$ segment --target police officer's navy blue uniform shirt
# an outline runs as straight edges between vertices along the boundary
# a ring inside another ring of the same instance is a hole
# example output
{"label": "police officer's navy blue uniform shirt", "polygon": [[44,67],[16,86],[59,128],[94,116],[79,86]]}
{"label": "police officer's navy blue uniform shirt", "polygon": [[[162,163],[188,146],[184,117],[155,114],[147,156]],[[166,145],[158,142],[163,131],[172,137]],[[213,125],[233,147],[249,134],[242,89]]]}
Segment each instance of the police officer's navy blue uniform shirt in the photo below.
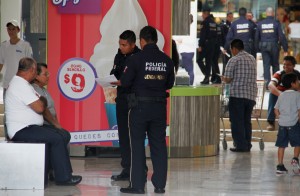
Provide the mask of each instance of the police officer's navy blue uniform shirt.
{"label": "police officer's navy blue uniform shirt", "polygon": [[202,48],[206,46],[206,42],[211,39],[215,39],[217,36],[217,25],[213,19],[214,18],[210,15],[202,22],[201,33],[200,31],[199,47],[203,47]]}
{"label": "police officer's navy blue uniform shirt", "polygon": [[255,39],[256,41],[256,45],[260,45],[257,43],[262,42],[273,42],[277,43],[280,42],[282,46],[284,51],[287,52],[288,50],[288,44],[285,36],[281,28],[281,27],[280,23],[271,16],[268,16],[267,18],[263,20],[258,23],[257,28]]}
{"label": "police officer's navy blue uniform shirt", "polygon": [[282,46],[284,51],[287,52],[288,50],[288,44],[285,36],[281,28],[281,26],[279,22],[275,20],[273,16],[267,16],[267,18],[259,22],[257,26],[257,29],[255,37],[256,47],[261,53],[262,55],[264,70],[264,80],[266,81],[266,85],[268,85],[271,79],[270,68],[272,65],[272,72],[273,74],[279,71],[279,42],[280,42]]}
{"label": "police officer's navy blue uniform shirt", "polygon": [[244,45],[244,50],[249,53],[252,54],[253,47],[254,41],[255,31],[255,27],[253,23],[248,20],[247,20],[245,16],[240,16],[239,19],[238,19],[231,24],[228,34],[227,33],[225,48],[228,49],[230,44],[233,39],[239,39],[243,41]]}
{"label": "police officer's navy blue uniform shirt", "polygon": [[[132,56],[132,55],[137,53],[141,51],[136,45],[132,53],[126,54],[122,54],[120,49],[118,49],[118,53],[116,55],[114,59],[114,66],[110,73],[111,75],[113,74],[119,81],[124,71],[126,65],[125,63],[128,57]],[[127,94],[130,92],[130,89],[122,86],[118,86],[117,89],[117,98],[120,99],[126,99]]]}
{"label": "police officer's navy blue uniform shirt", "polygon": [[[174,66],[172,60],[169,58],[166,59],[166,54],[159,50],[156,44],[147,44],[143,49],[138,55],[134,55],[128,58],[127,65],[121,78],[121,85],[127,87],[131,87],[131,91],[137,95],[135,96],[152,97],[166,97],[166,90],[172,88],[174,83],[175,78],[174,73]],[[157,59],[152,59],[154,55]]]}

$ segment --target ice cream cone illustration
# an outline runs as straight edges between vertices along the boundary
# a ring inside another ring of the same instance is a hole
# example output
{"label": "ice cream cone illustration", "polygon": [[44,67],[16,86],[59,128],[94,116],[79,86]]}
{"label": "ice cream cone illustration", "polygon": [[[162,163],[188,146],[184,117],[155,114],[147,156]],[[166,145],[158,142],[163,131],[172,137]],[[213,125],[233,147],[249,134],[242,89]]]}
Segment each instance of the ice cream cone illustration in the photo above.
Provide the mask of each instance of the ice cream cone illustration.
{"label": "ice cream cone illustration", "polygon": [[[138,38],[139,32],[143,27],[148,25],[147,19],[138,1],[136,0],[115,0],[112,6],[104,17],[100,25],[100,29],[101,38],[100,42],[95,45],[93,54],[90,58],[90,63],[95,67],[98,77],[104,77],[109,75],[112,68],[113,64],[114,57],[117,52],[118,48],[119,37],[122,32],[126,30],[130,30],[134,31]],[[108,114],[108,105],[115,104],[116,93],[116,89],[108,88],[103,88],[106,100],[105,106]],[[158,46],[162,51],[164,44],[164,38],[162,34],[157,30],[158,36]],[[137,39],[136,43],[139,47],[139,39]],[[111,118],[112,114],[106,117]]]}

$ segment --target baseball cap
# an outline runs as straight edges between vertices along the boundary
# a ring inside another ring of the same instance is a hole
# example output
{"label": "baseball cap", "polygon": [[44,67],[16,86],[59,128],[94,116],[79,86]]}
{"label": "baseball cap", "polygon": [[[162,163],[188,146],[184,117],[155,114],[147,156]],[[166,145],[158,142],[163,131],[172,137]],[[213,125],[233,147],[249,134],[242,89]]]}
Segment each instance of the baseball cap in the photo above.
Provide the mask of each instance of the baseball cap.
{"label": "baseball cap", "polygon": [[12,25],[16,27],[19,27],[19,24],[17,20],[13,20],[9,21],[6,25],[7,28],[9,25]]}

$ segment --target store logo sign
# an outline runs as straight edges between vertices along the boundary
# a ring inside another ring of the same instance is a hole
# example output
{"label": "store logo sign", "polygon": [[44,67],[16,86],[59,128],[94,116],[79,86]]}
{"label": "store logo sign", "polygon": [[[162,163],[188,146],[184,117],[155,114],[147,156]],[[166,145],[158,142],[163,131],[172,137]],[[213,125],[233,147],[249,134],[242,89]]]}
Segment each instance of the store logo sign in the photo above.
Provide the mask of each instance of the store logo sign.
{"label": "store logo sign", "polygon": [[56,6],[58,6],[58,12],[61,14],[99,14],[100,12],[100,6],[101,0],[52,0],[52,3]]}

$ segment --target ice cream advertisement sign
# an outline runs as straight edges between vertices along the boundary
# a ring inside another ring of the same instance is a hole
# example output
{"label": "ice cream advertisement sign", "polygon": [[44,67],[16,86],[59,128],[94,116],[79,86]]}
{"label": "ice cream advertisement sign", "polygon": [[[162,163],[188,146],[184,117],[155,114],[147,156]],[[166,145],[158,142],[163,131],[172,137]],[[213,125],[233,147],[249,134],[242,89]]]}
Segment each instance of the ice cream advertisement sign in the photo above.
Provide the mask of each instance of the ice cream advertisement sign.
{"label": "ice cream advertisement sign", "polygon": [[[48,88],[54,99],[56,106],[59,120],[64,128],[72,132],[71,143],[80,143],[107,146],[114,146],[118,144],[117,130],[115,112],[115,106],[116,88],[103,88],[95,84],[95,78],[107,76],[114,65],[113,61],[118,49],[119,35],[125,30],[129,29],[134,31],[138,37],[140,29],[146,25],[150,25],[156,28],[159,36],[159,48],[170,55],[171,19],[171,0],[48,0],[48,51],[47,49],[48,69],[52,73],[49,82]],[[87,5],[99,10],[95,12]],[[136,44],[139,46],[139,39]]]}

